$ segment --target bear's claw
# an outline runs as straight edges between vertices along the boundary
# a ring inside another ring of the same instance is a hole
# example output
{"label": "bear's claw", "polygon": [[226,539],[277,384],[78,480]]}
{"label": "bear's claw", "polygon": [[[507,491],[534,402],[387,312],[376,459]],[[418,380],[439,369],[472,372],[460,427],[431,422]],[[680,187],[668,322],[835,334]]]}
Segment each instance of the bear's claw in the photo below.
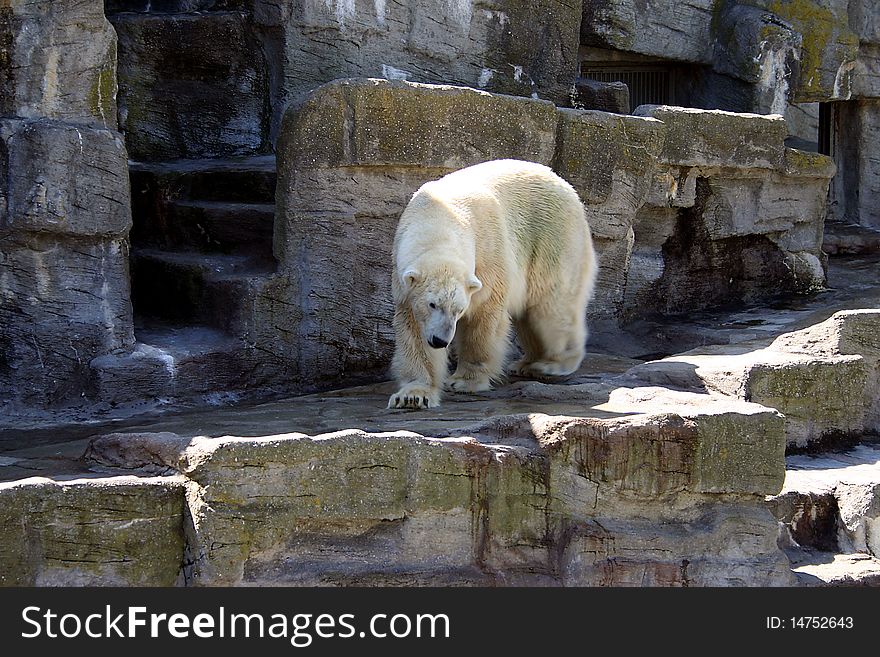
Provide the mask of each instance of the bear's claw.
{"label": "bear's claw", "polygon": [[399,408],[418,409],[431,408],[439,405],[439,399],[435,399],[438,395],[434,393],[426,394],[420,390],[406,391],[405,389],[392,394],[389,400],[388,408]]}

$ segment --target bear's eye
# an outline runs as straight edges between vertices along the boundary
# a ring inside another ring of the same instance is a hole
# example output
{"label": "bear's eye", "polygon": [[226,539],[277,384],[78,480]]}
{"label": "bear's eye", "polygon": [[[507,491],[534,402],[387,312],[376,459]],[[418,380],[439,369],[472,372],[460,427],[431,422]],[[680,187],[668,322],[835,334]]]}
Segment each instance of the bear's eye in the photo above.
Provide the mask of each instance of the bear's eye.
{"label": "bear's eye", "polygon": [[430,301],[429,306],[431,309],[436,309],[436,304],[432,302],[431,303]]}

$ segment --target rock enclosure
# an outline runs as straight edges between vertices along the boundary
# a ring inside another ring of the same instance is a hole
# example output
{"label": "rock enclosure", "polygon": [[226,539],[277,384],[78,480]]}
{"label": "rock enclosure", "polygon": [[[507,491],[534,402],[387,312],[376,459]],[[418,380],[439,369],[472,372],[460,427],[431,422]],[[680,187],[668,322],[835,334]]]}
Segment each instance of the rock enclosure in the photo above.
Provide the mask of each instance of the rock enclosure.
{"label": "rock enclosure", "polygon": [[[880,27],[870,0],[628,2],[500,0],[384,3],[313,0],[66,0],[0,2],[0,409],[0,469],[5,521],[25,529],[0,544],[2,584],[413,584],[780,585],[877,581],[876,461],[869,439],[879,430],[877,312],[836,306],[808,325],[749,337],[749,326],[688,334],[682,323],[716,308],[786,304],[830,288],[828,253],[871,258],[879,249]],[[617,355],[565,382],[517,382],[484,398],[454,402],[436,418],[376,412],[392,344],[388,259],[396,218],[418,185],[457,168],[503,156],[547,163],[576,187],[587,207],[602,267],[590,318],[597,341]],[[99,437],[59,475],[51,458],[17,455],[24,434],[38,451],[60,429],[30,430],[28,423],[113,417],[188,403],[212,405],[365,383],[373,387],[292,401],[287,430],[261,431],[262,415],[205,436],[147,430]],[[643,73],[670,76],[653,90],[678,102],[644,102]],[[816,459],[808,455],[834,443],[850,450]],[[24,476],[35,462],[52,464],[45,478]],[[628,85],[589,72],[631,74]]]}

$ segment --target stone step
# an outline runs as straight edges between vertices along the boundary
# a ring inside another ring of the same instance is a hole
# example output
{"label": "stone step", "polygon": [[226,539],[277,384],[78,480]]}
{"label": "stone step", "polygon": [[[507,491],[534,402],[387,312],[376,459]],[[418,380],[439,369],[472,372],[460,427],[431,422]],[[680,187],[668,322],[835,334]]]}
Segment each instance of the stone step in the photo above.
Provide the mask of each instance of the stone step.
{"label": "stone step", "polygon": [[248,16],[239,11],[213,11],[206,13],[158,14],[154,13],[118,13],[107,16],[118,34],[118,67],[120,126],[124,133],[129,153],[134,159],[154,161],[181,158],[225,157],[269,152],[269,71],[258,36]]}
{"label": "stone step", "polygon": [[135,206],[155,194],[163,202],[177,199],[247,203],[274,203],[277,177],[275,155],[253,156],[216,159],[189,159],[160,162],[130,162],[130,174]]}
{"label": "stone step", "polygon": [[212,201],[181,201],[170,202],[165,213],[156,213],[140,222],[132,241],[140,247],[152,247],[169,250],[183,250],[253,256],[271,260],[272,252],[275,205],[262,203],[231,203]]}
{"label": "stone step", "polygon": [[105,13],[109,15],[128,12],[139,13],[180,13],[247,9],[247,0],[105,0]]}
{"label": "stone step", "polygon": [[825,229],[823,245],[823,251],[831,255],[863,255],[880,253],[880,230],[865,226],[843,222],[836,222],[828,221],[825,225]]}
{"label": "stone step", "polygon": [[137,314],[179,324],[209,326],[237,335],[244,331],[246,305],[274,268],[274,263],[248,255],[225,255],[171,252],[152,249],[139,249],[132,252],[131,262],[132,280],[132,302]]}
{"label": "stone step", "polygon": [[862,444],[846,452],[789,456],[786,460],[786,474],[784,486],[780,493],[767,500],[773,513],[786,529],[786,538],[792,548],[847,554],[866,554],[880,559],[880,444]]}
{"label": "stone step", "polygon": [[218,404],[236,400],[239,394],[247,392],[248,387],[259,383],[254,377],[242,375],[253,370],[243,342],[220,330],[202,326],[180,327],[155,323],[136,331],[137,343],[131,353],[105,355],[92,361],[91,366],[98,393],[103,400],[116,404],[134,402],[151,404],[159,400],[173,400],[199,398],[209,403]]}

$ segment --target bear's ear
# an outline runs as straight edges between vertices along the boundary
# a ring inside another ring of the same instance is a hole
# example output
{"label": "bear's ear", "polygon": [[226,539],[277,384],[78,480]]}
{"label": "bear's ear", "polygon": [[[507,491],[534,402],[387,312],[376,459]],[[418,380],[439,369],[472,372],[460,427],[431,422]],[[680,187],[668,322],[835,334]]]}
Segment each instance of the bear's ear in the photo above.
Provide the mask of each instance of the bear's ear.
{"label": "bear's ear", "polygon": [[413,269],[409,269],[401,275],[401,282],[404,288],[408,290],[410,289],[420,280],[421,276],[417,270]]}
{"label": "bear's ear", "polygon": [[474,275],[471,275],[468,279],[466,285],[469,292],[473,294],[480,290],[483,286],[481,281]]}

